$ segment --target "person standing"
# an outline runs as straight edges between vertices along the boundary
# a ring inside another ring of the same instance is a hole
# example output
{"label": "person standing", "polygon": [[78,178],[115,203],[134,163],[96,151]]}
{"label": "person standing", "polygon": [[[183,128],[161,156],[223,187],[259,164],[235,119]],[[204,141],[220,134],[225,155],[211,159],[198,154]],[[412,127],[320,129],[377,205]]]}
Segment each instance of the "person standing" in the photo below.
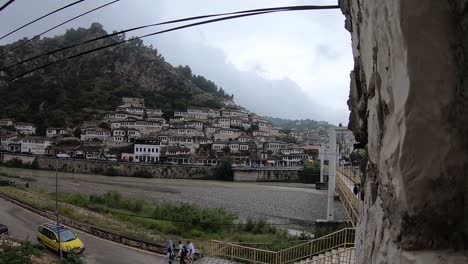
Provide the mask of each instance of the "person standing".
{"label": "person standing", "polygon": [[354,186],[353,191],[354,195],[358,196],[359,192],[359,189],[357,184],[354,184]]}
{"label": "person standing", "polygon": [[179,241],[178,244],[178,252],[177,256],[180,260],[180,264],[184,264],[185,263],[185,259],[187,255],[187,250],[186,246],[181,242],[183,241]]}
{"label": "person standing", "polygon": [[191,264],[194,262],[195,247],[194,246],[192,242],[188,241],[187,240],[188,247],[187,245],[188,252],[188,256],[187,258]]}
{"label": "person standing", "polygon": [[168,258],[168,263],[171,264],[172,264],[175,258],[174,249],[172,240],[169,240],[167,247],[167,253],[166,257]]}

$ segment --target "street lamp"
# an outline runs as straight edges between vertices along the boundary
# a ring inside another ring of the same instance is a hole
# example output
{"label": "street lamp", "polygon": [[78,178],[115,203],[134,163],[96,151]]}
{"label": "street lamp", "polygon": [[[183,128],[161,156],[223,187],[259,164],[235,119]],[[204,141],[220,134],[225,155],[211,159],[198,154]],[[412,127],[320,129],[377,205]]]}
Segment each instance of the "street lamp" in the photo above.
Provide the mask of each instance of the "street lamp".
{"label": "street lamp", "polygon": [[55,196],[55,202],[56,220],[57,232],[58,238],[59,252],[60,258],[62,258],[61,241],[60,233],[59,220],[58,198],[58,169],[59,163],[58,161],[59,159],[56,155],[56,162],[55,177],[56,181]]}

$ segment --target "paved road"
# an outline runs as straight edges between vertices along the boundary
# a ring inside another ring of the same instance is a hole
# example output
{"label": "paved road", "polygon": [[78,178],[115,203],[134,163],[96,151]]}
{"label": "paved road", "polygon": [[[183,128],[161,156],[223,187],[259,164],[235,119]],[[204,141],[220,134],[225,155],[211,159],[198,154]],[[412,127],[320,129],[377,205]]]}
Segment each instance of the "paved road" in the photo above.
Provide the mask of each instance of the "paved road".
{"label": "paved road", "polygon": [[[144,264],[152,264],[167,263],[164,257],[137,250],[104,240],[76,230],[75,231],[86,246],[85,255],[87,264],[102,263],[117,264],[121,263]],[[12,237],[23,240],[28,240],[36,244],[35,229],[42,223],[50,221],[10,202],[0,198],[0,223],[5,224],[9,227],[9,230]]]}

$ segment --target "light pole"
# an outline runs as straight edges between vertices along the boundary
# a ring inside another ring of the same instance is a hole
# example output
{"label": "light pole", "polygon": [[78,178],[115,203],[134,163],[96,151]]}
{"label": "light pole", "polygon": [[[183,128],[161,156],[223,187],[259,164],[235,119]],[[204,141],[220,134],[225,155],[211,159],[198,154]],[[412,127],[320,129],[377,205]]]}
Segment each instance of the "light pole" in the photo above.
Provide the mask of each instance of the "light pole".
{"label": "light pole", "polygon": [[61,241],[60,233],[59,220],[58,198],[58,165],[59,167],[58,157],[56,157],[56,166],[55,175],[56,181],[55,188],[56,186],[55,198],[56,202],[55,200],[56,221],[57,231],[58,238],[59,252],[60,258],[62,258]]}
{"label": "light pole", "polygon": [[330,147],[329,158],[329,163],[328,167],[329,171],[328,192],[327,220],[329,221],[333,221],[334,219],[334,198],[335,190],[336,162],[337,155],[336,148],[336,132],[335,127],[331,127],[330,129],[329,136]]}

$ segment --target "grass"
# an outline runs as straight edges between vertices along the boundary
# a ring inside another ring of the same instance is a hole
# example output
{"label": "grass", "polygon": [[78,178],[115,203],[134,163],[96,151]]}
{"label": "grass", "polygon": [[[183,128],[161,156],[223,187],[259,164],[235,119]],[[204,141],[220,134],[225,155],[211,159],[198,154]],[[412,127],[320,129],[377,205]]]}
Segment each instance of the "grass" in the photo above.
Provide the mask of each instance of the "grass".
{"label": "grass", "polygon": [[[259,243],[261,248],[273,250],[278,250],[292,245],[288,242],[299,238],[287,236],[285,231],[277,228],[263,219],[253,219],[241,220],[237,215],[222,209],[212,208],[203,208],[190,204],[180,204],[127,198],[116,192],[109,192],[104,194],[86,196],[78,193],[70,194],[59,193],[59,210],[61,215],[86,223],[107,229],[111,229],[158,242],[165,242],[168,238],[179,240],[189,238],[193,240],[209,240],[213,239],[233,242],[237,241],[244,242]],[[55,207],[54,199],[56,193],[41,193],[37,189],[32,192],[13,187],[1,187],[0,191],[19,200],[46,210],[53,211]],[[287,241],[284,243],[267,243],[270,241]]]}
{"label": "grass", "polygon": [[37,181],[37,178],[35,177],[23,177],[18,175],[6,173],[7,172],[0,172],[0,176],[6,177],[9,178],[18,179],[23,180],[29,182],[33,182]]}

